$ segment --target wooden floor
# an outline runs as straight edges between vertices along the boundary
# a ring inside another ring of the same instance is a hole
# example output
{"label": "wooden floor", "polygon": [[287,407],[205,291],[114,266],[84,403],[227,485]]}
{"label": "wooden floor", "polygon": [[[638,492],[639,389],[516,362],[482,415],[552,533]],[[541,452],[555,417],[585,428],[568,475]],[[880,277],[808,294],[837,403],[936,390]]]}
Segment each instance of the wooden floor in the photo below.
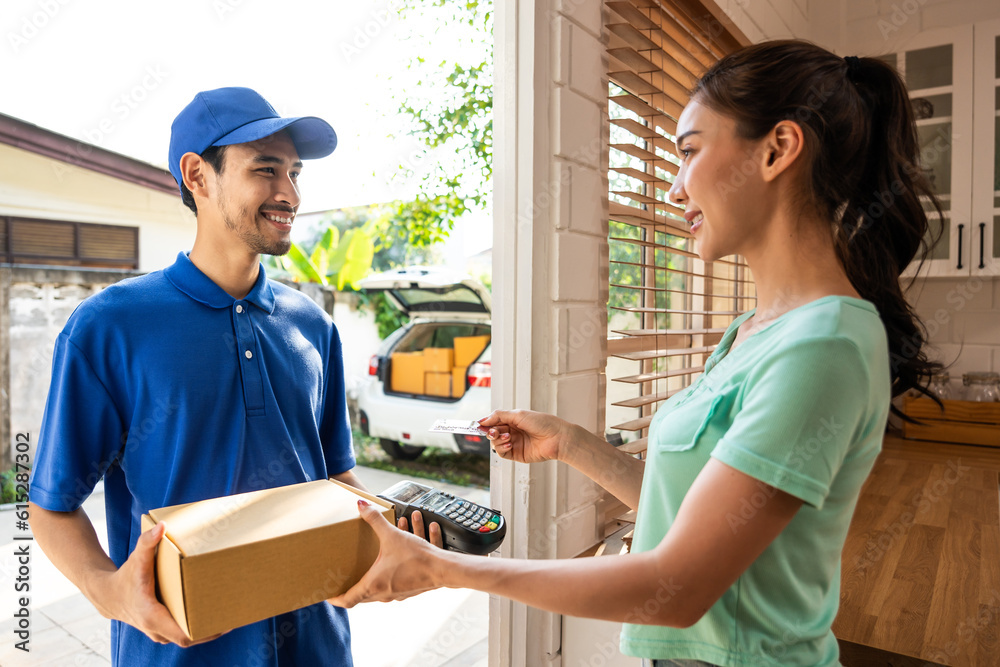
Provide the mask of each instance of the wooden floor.
{"label": "wooden floor", "polygon": [[[841,608],[833,628],[838,638],[862,648],[867,647],[951,666],[1000,666],[1000,512],[1000,449],[913,441],[887,435],[883,451],[863,489],[843,554]],[[845,666],[889,663],[854,657]]]}

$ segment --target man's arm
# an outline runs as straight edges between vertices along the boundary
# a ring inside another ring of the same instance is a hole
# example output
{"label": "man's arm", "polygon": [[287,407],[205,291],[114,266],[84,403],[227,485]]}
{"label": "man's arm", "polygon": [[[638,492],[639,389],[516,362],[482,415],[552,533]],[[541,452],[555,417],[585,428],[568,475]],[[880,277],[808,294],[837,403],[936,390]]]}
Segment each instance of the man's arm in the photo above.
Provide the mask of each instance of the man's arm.
{"label": "man's arm", "polygon": [[352,469],[336,475],[332,475],[331,478],[366,492],[368,493],[372,493],[361,481],[356,475]]}
{"label": "man's arm", "polygon": [[185,647],[202,642],[192,642],[172,618],[169,611],[155,598],[154,557],[156,547],[165,530],[162,523],[141,535],[135,549],[122,567],[118,568],[102,548],[90,519],[81,508],[71,512],[49,511],[29,501],[30,523],[34,537],[49,559],[72,583],[76,585],[104,617],[128,623],[159,643],[173,643]]}

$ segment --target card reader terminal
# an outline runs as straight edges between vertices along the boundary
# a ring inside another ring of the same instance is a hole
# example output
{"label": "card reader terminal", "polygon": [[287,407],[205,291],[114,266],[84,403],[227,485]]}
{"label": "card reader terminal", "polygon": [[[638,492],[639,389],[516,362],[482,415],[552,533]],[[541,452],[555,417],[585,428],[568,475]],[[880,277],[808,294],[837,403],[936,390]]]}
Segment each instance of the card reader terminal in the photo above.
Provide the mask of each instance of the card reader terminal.
{"label": "card reader terminal", "polygon": [[441,528],[443,541],[446,548],[475,555],[485,555],[496,549],[503,541],[506,531],[505,521],[498,511],[477,505],[460,497],[411,481],[401,481],[378,495],[394,504],[397,518],[406,517],[409,522],[413,511],[421,511],[426,531],[431,522],[437,522]]}

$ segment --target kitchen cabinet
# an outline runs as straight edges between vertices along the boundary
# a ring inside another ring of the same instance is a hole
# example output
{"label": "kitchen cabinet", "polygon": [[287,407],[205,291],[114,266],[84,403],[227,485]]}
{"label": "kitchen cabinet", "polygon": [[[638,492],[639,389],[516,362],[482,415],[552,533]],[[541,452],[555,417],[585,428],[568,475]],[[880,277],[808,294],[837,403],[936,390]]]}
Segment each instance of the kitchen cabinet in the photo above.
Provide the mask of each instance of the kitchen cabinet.
{"label": "kitchen cabinet", "polygon": [[974,58],[973,165],[973,191],[970,270],[972,274],[1000,275],[1000,19],[976,24],[974,30]]}
{"label": "kitchen cabinet", "polygon": [[[959,27],[924,31],[907,41],[899,51],[882,55],[883,59],[897,68],[907,85],[914,108],[920,147],[920,162],[941,202],[945,214],[944,229],[922,272],[929,277],[985,277],[1000,274],[1000,126],[1000,108],[1000,21],[986,21]],[[942,224],[934,213],[931,223],[936,229]],[[916,263],[907,269],[906,275],[914,275]],[[887,202],[894,195],[890,192],[881,194]],[[933,210],[928,201],[924,209]]]}

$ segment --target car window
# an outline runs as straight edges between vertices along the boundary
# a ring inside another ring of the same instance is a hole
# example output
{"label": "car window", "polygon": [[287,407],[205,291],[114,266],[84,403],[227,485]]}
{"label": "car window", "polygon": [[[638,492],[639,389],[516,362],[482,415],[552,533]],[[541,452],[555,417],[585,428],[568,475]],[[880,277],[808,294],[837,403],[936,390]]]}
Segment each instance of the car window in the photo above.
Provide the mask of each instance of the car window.
{"label": "car window", "polygon": [[447,348],[454,347],[454,338],[461,337],[491,335],[491,327],[484,324],[443,323],[439,324],[427,324],[420,326],[415,326],[409,335],[405,336],[392,351],[397,352],[413,352],[420,351],[426,348]]}
{"label": "car window", "polygon": [[428,288],[400,289],[391,290],[391,292],[405,307],[415,311],[431,311],[435,310],[481,312],[485,310],[481,297],[468,287],[461,285],[455,285],[444,288],[435,289]]}
{"label": "car window", "polygon": [[380,356],[386,356],[393,347],[407,332],[408,326],[404,325],[390,334],[383,340],[378,349],[377,354]]}

